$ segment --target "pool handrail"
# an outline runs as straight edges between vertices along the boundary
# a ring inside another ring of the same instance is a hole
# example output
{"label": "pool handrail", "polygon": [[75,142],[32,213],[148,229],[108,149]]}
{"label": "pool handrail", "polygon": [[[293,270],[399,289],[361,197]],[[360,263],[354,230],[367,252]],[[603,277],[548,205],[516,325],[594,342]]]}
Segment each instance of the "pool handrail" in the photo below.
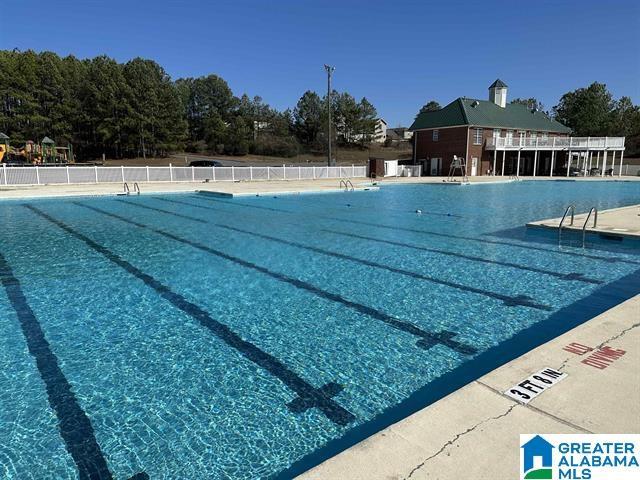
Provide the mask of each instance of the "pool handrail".
{"label": "pool handrail", "polygon": [[574,222],[575,210],[575,205],[571,204],[565,209],[565,210],[564,214],[559,224],[558,231],[558,241],[560,244],[561,238],[561,234],[563,225],[566,218],[566,217],[570,211],[571,213],[571,220],[568,226],[572,226]]}
{"label": "pool handrail", "polygon": [[129,195],[130,195],[130,190],[127,182],[124,182],[123,189],[124,194]]}
{"label": "pool handrail", "polygon": [[596,207],[594,205],[589,211],[582,228],[582,247],[585,248],[585,246],[586,228],[592,213],[594,213],[593,227],[592,228],[596,229],[597,223],[598,211]]}

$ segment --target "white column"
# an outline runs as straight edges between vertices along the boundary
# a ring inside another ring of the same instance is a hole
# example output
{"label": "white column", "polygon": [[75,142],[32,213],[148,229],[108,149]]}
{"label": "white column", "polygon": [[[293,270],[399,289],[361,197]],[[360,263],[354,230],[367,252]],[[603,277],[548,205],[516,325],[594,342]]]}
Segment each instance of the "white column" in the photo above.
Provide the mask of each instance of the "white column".
{"label": "white column", "polygon": [[520,162],[521,154],[521,150],[519,149],[518,151],[517,162],[516,177],[520,176],[519,175]]}
{"label": "white column", "polygon": [[590,171],[592,167],[592,161],[593,153],[594,152],[590,151],[588,153],[589,158],[588,161],[588,172],[590,176]]}
{"label": "white column", "polygon": [[566,176],[569,177],[571,164],[572,158],[572,153],[570,150],[568,153],[567,167]]}
{"label": "white column", "polygon": [[497,155],[497,151],[494,145],[494,153],[493,166],[492,173],[494,177],[496,174],[496,167]]}
{"label": "white column", "polygon": [[604,177],[605,172],[606,168],[607,158],[607,152],[608,151],[604,150],[603,155],[603,160],[601,172],[601,177]]}
{"label": "white column", "polygon": [[[551,155],[551,160],[550,173],[550,177],[553,177],[554,166],[555,154],[555,150],[552,150]],[[554,140],[555,142],[555,139]]]}
{"label": "white column", "polygon": [[95,176],[95,183],[97,184],[99,183],[98,176],[98,167],[96,166],[94,166],[95,172],[94,170]]}
{"label": "white column", "polygon": [[502,161],[501,175],[504,177],[505,171],[505,166],[506,150],[503,150]]}
{"label": "white column", "polygon": [[615,160],[616,154],[615,149],[612,153],[612,161],[611,168],[613,169],[612,172],[612,176],[613,176],[615,168]]}
{"label": "white column", "polygon": [[619,175],[617,176],[621,177],[622,170],[623,164],[623,160],[624,150],[621,150],[620,163]]}
{"label": "white column", "polygon": [[537,176],[536,175],[537,162],[538,154],[538,150],[536,149],[534,153],[534,157],[533,172],[533,177]]}

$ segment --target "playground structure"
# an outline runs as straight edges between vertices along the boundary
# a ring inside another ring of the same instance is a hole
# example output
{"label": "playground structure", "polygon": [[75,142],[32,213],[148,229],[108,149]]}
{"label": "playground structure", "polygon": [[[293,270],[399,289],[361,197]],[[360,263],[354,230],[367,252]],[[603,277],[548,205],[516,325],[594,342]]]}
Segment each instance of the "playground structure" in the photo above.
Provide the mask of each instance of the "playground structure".
{"label": "playground structure", "polygon": [[71,164],[75,162],[73,152],[73,148],[71,144],[65,147],[57,146],[55,141],[46,136],[38,143],[28,140],[22,148],[14,148],[10,146],[10,137],[0,132],[0,163],[13,164],[29,164],[36,165],[59,164]]}

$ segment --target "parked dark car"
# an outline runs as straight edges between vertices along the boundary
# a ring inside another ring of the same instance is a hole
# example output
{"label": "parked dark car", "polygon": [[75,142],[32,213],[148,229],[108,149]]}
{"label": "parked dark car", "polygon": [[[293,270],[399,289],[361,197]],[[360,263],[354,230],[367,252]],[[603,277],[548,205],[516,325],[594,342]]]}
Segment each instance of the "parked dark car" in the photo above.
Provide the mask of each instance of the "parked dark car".
{"label": "parked dark car", "polygon": [[221,167],[223,166],[221,162],[213,160],[194,160],[189,163],[189,166],[196,167]]}

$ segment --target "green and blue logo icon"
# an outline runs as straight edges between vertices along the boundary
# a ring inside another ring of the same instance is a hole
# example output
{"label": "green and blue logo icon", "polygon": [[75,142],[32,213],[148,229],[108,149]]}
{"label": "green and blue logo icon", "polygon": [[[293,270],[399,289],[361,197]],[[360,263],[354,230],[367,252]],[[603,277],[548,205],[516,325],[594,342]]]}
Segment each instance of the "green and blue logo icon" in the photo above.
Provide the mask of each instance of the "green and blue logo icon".
{"label": "green and blue logo icon", "polygon": [[553,450],[555,447],[541,436],[536,435],[521,446],[522,451],[522,467],[521,478],[528,480],[531,479],[540,479],[551,480],[553,477]]}

